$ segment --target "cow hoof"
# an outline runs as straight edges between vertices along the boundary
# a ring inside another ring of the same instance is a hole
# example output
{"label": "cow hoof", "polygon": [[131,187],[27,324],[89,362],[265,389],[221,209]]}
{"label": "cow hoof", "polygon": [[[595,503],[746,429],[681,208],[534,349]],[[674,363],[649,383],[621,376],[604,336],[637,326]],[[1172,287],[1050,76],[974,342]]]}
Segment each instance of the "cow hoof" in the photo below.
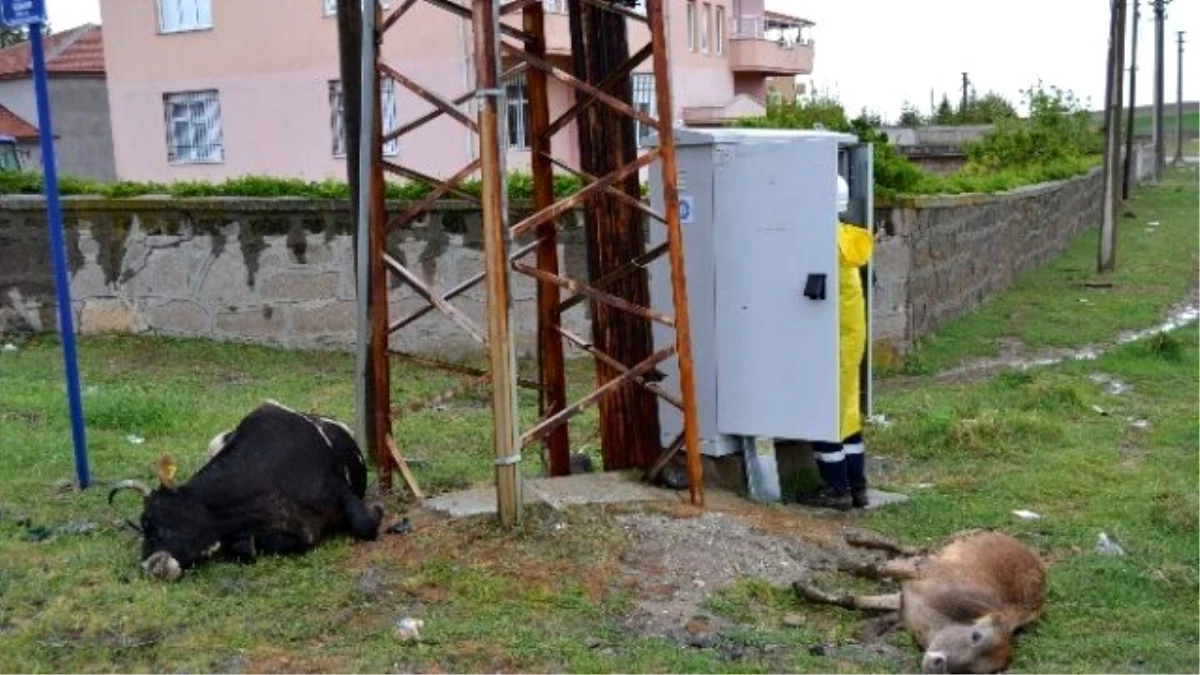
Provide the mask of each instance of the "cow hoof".
{"label": "cow hoof", "polygon": [[141,565],[144,571],[153,578],[171,582],[177,581],[182,576],[182,569],[177,560],[165,551],[157,551],[146,558]]}
{"label": "cow hoof", "polygon": [[389,534],[409,534],[412,530],[411,523],[407,517],[403,517],[398,521],[385,530]]}

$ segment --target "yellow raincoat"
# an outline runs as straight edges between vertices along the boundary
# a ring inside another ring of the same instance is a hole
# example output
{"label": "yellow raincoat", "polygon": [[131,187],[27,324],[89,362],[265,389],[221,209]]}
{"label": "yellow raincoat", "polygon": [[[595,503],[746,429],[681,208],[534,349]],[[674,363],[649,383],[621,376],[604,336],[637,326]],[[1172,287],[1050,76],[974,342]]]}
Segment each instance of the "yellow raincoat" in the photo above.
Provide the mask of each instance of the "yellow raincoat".
{"label": "yellow raincoat", "polygon": [[865,299],[859,269],[869,261],[872,252],[873,238],[867,229],[839,222],[838,237],[839,269],[839,364],[840,426],[841,440],[862,431],[862,420],[860,402],[860,368],[866,345]]}

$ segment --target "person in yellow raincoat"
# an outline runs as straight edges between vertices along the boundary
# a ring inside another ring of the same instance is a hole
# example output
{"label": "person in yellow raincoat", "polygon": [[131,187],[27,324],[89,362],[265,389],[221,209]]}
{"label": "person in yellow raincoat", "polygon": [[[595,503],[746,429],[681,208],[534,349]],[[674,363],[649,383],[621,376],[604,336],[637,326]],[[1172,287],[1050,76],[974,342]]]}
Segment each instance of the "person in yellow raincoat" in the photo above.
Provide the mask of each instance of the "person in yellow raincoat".
{"label": "person in yellow raincoat", "polygon": [[824,485],[820,489],[798,496],[799,503],[842,510],[865,507],[868,503],[865,469],[865,452],[862,434],[860,367],[866,351],[866,307],[860,270],[871,258],[873,239],[871,233],[866,229],[841,222],[841,216],[848,209],[849,193],[847,182],[839,175],[837,181],[838,238],[839,366],[839,409],[840,443],[813,442],[815,459]]}

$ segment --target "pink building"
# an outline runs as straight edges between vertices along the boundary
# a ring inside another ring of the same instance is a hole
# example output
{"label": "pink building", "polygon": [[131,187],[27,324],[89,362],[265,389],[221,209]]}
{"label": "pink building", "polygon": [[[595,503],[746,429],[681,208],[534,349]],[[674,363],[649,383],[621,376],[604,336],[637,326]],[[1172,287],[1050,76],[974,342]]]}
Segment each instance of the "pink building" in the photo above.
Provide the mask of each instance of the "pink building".
{"label": "pink building", "polygon": [[[196,179],[217,180],[247,174],[344,179],[345,146],[333,0],[100,0],[116,169],[121,179],[168,181]],[[766,11],[761,0],[667,0],[675,120],[700,125],[762,112],[769,79],[811,73],[813,58],[810,21]],[[383,59],[428,89],[450,99],[473,88],[470,23],[425,3],[417,3],[384,41]],[[475,155],[474,134],[444,116],[386,148],[405,164],[440,177],[452,174]],[[528,128],[523,76],[508,82],[509,168],[528,166]],[[386,80],[382,99],[385,131],[433,109],[401,85]],[[547,44],[550,61],[571,69],[566,0],[544,0],[547,11]],[[635,105],[657,113],[648,64],[633,80]],[[569,88],[551,79],[551,116],[564,112],[574,98]],[[554,152],[572,162],[577,156],[574,128],[556,135]],[[648,39],[644,24],[630,21],[630,43],[636,49]],[[398,1],[379,0],[388,9]]]}

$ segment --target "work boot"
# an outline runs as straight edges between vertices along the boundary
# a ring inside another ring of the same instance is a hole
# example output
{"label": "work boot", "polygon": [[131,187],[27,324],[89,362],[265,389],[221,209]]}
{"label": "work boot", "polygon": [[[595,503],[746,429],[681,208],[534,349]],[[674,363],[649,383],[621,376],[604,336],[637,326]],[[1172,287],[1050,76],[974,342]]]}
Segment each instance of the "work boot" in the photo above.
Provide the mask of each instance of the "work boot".
{"label": "work boot", "polygon": [[852,508],[853,502],[851,495],[845,491],[828,486],[824,486],[818,489],[797,495],[796,502],[801,505],[818,508],[828,508],[840,511],[848,511]]}
{"label": "work boot", "polygon": [[844,440],[842,445],[846,464],[847,478],[854,508],[864,508],[869,504],[865,466],[865,447],[861,433],[857,433]]}
{"label": "work boot", "polygon": [[797,496],[797,502],[804,505],[822,508],[830,508],[847,512],[852,506],[845,457],[840,443],[814,442],[812,446],[817,467],[824,487]]}
{"label": "work boot", "polygon": [[857,508],[861,509],[866,508],[869,504],[868,490],[865,486],[864,487],[851,490],[851,497],[853,508]]}

